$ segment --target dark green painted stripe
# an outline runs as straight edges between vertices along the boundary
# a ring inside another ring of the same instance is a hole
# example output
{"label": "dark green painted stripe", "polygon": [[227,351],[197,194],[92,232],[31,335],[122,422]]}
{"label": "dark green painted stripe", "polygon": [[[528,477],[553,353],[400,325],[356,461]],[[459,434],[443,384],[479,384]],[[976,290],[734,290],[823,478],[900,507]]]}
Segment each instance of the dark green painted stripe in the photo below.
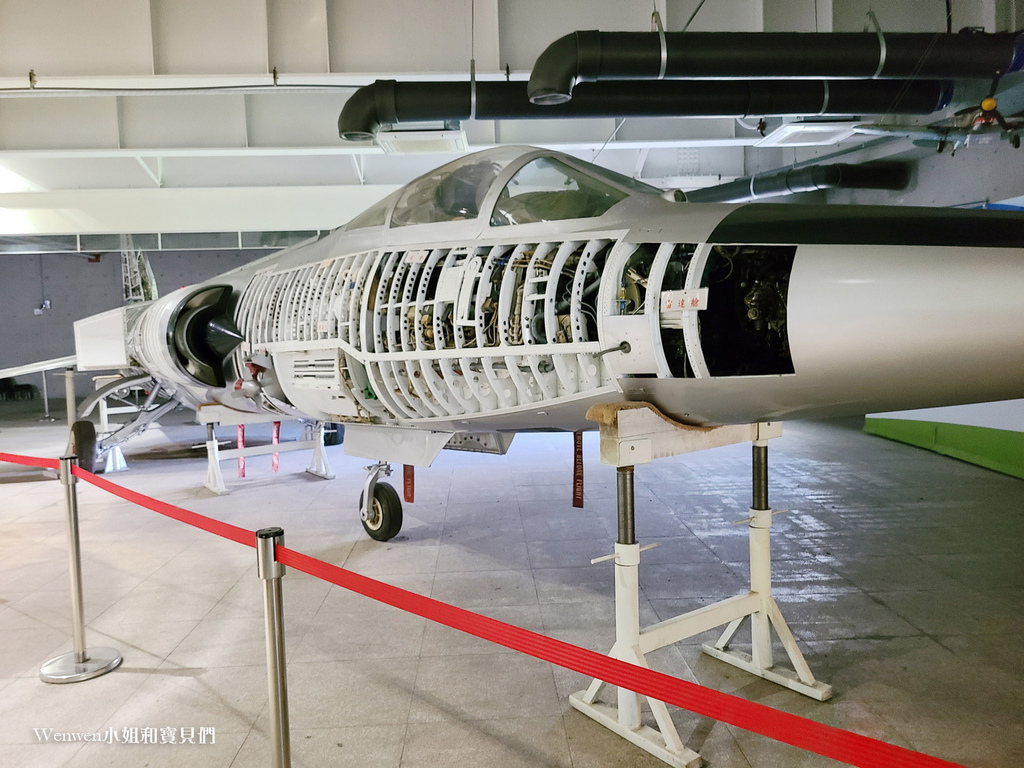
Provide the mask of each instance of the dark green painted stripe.
{"label": "dark green painted stripe", "polygon": [[857,244],[980,247],[1024,247],[1024,215],[1015,212],[880,206],[816,206],[755,203],[743,206],[729,213],[718,225],[709,239],[711,243],[734,244]]}
{"label": "dark green painted stripe", "polygon": [[1024,479],[1024,433],[1020,432],[981,427],[921,421],[870,417],[865,419],[865,432],[917,446],[1013,476]]}

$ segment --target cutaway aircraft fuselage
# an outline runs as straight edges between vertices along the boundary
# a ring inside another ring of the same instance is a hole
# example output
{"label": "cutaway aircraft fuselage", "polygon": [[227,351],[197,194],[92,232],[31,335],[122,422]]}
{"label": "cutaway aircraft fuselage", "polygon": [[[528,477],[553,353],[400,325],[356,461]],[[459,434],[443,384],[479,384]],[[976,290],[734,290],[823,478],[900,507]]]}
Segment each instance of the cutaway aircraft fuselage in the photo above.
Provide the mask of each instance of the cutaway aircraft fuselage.
{"label": "cutaway aircraft fuselage", "polygon": [[215,401],[234,409],[318,420],[446,434],[585,429],[587,408],[600,401],[645,400],[682,423],[717,424],[862,413],[1021,397],[1024,389],[1024,219],[1011,213],[888,207],[687,204],[625,177],[557,153],[527,148],[500,148],[469,155],[419,178],[326,237],[292,247],[199,285],[82,322],[123,334],[124,346],[89,343],[89,326],[78,327],[80,366],[146,370],[192,406]]}

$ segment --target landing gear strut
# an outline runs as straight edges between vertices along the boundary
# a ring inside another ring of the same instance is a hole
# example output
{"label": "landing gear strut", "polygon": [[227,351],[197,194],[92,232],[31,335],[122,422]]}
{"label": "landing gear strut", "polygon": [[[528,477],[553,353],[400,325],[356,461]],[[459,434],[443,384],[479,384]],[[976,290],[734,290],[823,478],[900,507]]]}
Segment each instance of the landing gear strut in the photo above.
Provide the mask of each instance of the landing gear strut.
{"label": "landing gear strut", "polygon": [[369,472],[363,492],[360,497],[360,517],[365,531],[372,538],[378,541],[388,541],[399,533],[403,522],[402,505],[397,491],[389,484],[378,481],[381,476],[391,477],[392,467],[386,462],[379,462],[364,468]]}

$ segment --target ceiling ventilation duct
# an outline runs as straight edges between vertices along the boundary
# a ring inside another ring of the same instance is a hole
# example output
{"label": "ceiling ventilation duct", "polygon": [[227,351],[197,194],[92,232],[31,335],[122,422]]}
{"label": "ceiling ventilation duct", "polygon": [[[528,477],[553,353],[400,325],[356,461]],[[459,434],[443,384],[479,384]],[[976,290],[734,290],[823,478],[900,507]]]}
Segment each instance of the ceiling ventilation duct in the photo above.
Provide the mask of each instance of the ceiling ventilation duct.
{"label": "ceiling ventilation duct", "polygon": [[856,165],[844,164],[821,165],[790,169],[770,174],[750,176],[724,184],[685,193],[686,201],[698,203],[713,202],[742,202],[832,188],[878,189],[893,190],[904,189],[909,181],[910,173],[907,165],[892,163]]}
{"label": "ceiling ventilation duct", "polygon": [[579,118],[592,117],[724,117],[802,115],[929,114],[948,105],[953,89],[951,81],[852,80],[748,81],[605,82],[579,85],[571,102],[553,106],[538,106],[528,101],[526,82],[483,81],[471,82],[403,82],[380,80],[357,90],[345,104],[339,118],[339,133],[344,140],[361,141],[372,139],[381,125],[430,120]]}
{"label": "ceiling ventilation duct", "polygon": [[528,91],[531,103],[549,105],[571,101],[576,83],[610,80],[809,78],[856,79],[987,78],[1024,68],[1024,33],[973,33],[947,34],[917,33],[845,33],[615,32],[577,31],[555,41],[540,55],[530,77]]}

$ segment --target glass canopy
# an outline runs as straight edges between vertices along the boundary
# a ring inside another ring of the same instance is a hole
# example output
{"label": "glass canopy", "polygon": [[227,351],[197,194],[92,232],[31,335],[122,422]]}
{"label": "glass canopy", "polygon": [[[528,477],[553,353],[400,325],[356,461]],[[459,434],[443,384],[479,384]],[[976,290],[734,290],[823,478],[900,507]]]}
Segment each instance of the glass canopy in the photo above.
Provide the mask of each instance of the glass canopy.
{"label": "glass canopy", "polygon": [[[525,163],[504,186],[489,217],[490,226],[502,226],[559,220],[598,217],[632,193],[659,194],[660,190],[604,168],[567,158],[568,163],[553,155],[541,155]],[[345,228],[349,231],[383,225],[392,206],[390,226],[394,227],[479,218],[484,200],[505,168],[532,151],[521,147],[502,147],[465,156],[418,178],[353,219]]]}

